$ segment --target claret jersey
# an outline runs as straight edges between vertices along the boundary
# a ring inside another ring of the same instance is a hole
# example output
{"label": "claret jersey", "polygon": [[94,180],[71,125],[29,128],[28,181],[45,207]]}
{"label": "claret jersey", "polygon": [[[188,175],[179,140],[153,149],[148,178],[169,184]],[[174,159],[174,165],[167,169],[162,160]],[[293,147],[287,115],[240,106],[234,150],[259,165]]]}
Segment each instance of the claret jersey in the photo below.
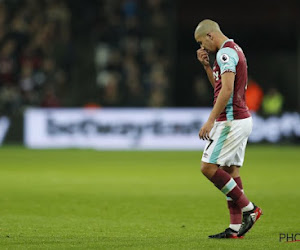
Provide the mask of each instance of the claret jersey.
{"label": "claret jersey", "polygon": [[244,119],[250,117],[250,113],[246,104],[245,97],[245,93],[247,86],[248,77],[247,76],[247,64],[245,56],[242,50],[231,38],[225,41],[216,55],[216,59],[213,66],[213,74],[215,82],[214,95],[214,105],[222,86],[221,75],[226,72],[231,72],[235,73],[234,90],[224,110],[217,119],[217,121],[233,120],[238,119]]}

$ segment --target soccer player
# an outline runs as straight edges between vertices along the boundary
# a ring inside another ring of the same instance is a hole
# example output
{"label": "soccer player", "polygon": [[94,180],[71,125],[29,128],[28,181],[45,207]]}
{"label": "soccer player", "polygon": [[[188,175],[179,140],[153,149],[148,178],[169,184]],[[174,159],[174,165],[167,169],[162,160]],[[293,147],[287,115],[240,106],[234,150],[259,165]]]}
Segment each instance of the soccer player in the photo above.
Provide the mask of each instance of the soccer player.
{"label": "soccer player", "polygon": [[[199,43],[200,47],[197,51],[197,58],[201,62],[214,89],[214,106],[207,121],[199,131],[199,138],[207,141],[202,158],[201,171],[213,184],[227,196],[228,207],[230,212],[230,225],[225,231],[214,235],[210,235],[209,238],[242,238],[252,227],[262,214],[262,210],[250,201],[248,199],[244,193],[241,179],[239,169],[243,164],[246,146],[248,138],[252,130],[252,119],[245,102],[245,93],[247,86],[247,64],[245,56],[242,50],[235,42],[224,35],[216,22],[207,19],[200,22],[197,27],[194,34],[195,40]],[[209,53],[216,53],[216,59],[212,69],[209,62]]]}

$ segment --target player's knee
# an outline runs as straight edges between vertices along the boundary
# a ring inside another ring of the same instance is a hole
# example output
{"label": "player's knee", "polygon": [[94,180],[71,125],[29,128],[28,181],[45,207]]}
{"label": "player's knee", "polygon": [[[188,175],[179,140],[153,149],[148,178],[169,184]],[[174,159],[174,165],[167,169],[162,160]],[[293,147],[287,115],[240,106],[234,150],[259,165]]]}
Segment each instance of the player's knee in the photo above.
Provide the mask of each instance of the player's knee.
{"label": "player's knee", "polygon": [[233,165],[229,167],[227,166],[221,166],[220,168],[225,171],[234,178],[239,176],[239,168],[240,167],[236,166]]}
{"label": "player's knee", "polygon": [[211,179],[214,175],[217,170],[218,170],[218,166],[215,164],[208,163],[204,162],[202,162],[201,165],[201,171],[203,174],[204,175],[209,179]]}
{"label": "player's knee", "polygon": [[229,174],[231,174],[234,170],[234,168],[226,166],[221,166],[220,168],[225,171]]}
{"label": "player's knee", "polygon": [[208,174],[210,170],[209,165],[208,163],[202,162],[201,165],[201,171],[203,175],[207,176],[207,174]]}

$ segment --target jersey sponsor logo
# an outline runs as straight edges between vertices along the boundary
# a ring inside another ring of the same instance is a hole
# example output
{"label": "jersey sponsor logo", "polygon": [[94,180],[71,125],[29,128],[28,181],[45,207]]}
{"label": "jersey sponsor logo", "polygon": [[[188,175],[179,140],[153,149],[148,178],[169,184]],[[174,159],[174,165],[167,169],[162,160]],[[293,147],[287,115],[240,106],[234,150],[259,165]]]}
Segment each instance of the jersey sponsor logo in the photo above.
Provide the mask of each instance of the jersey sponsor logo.
{"label": "jersey sponsor logo", "polygon": [[222,63],[227,63],[229,60],[229,56],[228,55],[224,53],[225,54],[222,54],[220,58]]}
{"label": "jersey sponsor logo", "polygon": [[219,73],[220,72],[217,71],[213,72],[213,75],[216,81],[220,80],[219,79]]}

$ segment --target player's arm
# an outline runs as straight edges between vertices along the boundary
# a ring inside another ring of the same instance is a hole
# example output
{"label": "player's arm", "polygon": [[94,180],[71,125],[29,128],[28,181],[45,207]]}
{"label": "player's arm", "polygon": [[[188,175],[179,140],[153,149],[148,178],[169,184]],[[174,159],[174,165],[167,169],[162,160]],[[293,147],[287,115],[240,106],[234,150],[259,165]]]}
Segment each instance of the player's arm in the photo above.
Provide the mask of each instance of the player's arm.
{"label": "player's arm", "polygon": [[215,84],[214,78],[213,76],[213,72],[211,67],[209,63],[209,59],[208,52],[202,48],[201,48],[197,50],[197,57],[198,59],[202,64],[206,72],[208,78],[213,88],[214,88]]}
{"label": "player's arm", "polygon": [[210,115],[208,120],[213,123],[224,110],[233,92],[234,87],[235,73],[231,72],[225,72],[225,73],[221,75],[222,87],[217,98],[216,102]]}
{"label": "player's arm", "polygon": [[209,138],[209,134],[213,126],[215,121],[218,117],[224,110],[233,92],[234,87],[235,73],[231,72],[225,72],[225,73],[221,75],[222,87],[220,91],[215,104],[213,108],[207,121],[201,129],[200,128],[199,135],[200,139],[208,140]]}
{"label": "player's arm", "polygon": [[213,126],[215,121],[218,117],[224,110],[233,92],[234,86],[235,77],[236,69],[237,63],[238,65],[239,58],[236,51],[230,48],[222,48],[217,54],[217,62],[220,68],[221,72],[221,77],[222,87],[217,98],[216,102],[207,122],[202,127],[199,132],[199,137],[202,139],[209,139],[209,134]]}

